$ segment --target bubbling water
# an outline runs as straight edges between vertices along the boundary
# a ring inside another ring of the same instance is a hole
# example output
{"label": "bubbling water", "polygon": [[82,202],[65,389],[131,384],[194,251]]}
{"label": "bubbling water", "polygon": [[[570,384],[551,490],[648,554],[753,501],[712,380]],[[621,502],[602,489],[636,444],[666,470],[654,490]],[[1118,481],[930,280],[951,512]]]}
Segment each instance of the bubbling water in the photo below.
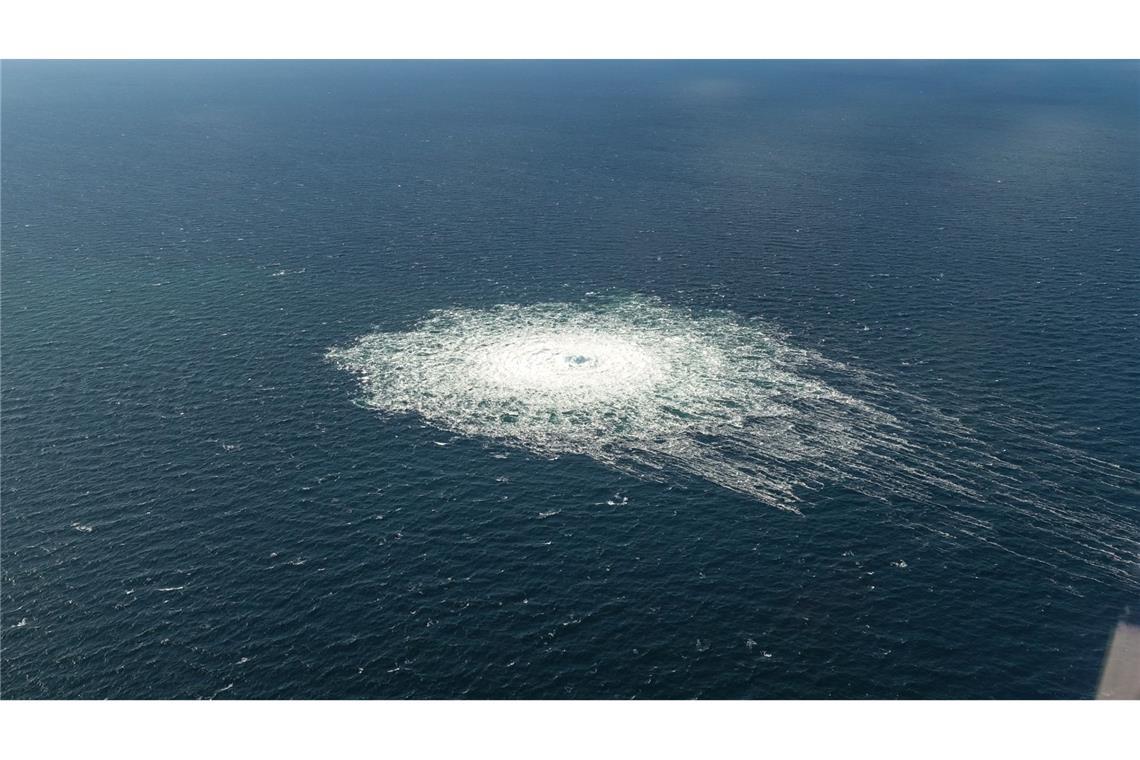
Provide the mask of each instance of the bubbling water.
{"label": "bubbling water", "polygon": [[659,382],[670,368],[663,365],[664,357],[635,339],[603,335],[592,332],[565,330],[534,334],[521,333],[515,336],[503,336],[501,342],[487,346],[485,352],[472,356],[468,368],[472,377],[477,378],[485,388],[515,389],[542,397],[547,404],[588,404],[631,394],[648,385]]}
{"label": "bubbling water", "polygon": [[671,469],[687,472],[781,508],[795,510],[794,477],[788,465],[822,457],[850,456],[865,443],[867,424],[883,416],[855,399],[788,370],[803,355],[760,328],[720,316],[697,319],[647,298],[607,299],[576,305],[501,306],[485,311],[439,311],[410,332],[373,334],[330,355],[343,366],[362,374],[367,406],[393,413],[415,413],[442,429],[501,441],[545,454],[581,453],[623,470],[654,476]]}
{"label": "bubbling water", "polygon": [[[577,304],[503,305],[484,310],[438,310],[407,332],[376,332],[328,353],[333,361],[361,377],[364,405],[385,413],[417,415],[435,427],[547,455],[582,454],[615,469],[649,479],[666,480],[681,475],[695,476],[777,508],[797,512],[808,493],[837,485],[883,501],[916,503],[945,511],[949,502],[964,507],[952,513],[960,531],[997,545],[990,522],[967,507],[991,508],[995,503],[1036,530],[1074,540],[1082,559],[1130,580],[1140,543],[1135,524],[1116,515],[1105,498],[1077,495],[1062,505],[1040,495],[1065,491],[1070,483],[1092,478],[1122,488],[1135,475],[1060,447],[1050,449],[1032,466],[1007,461],[958,422],[883,380],[791,344],[774,326],[721,313],[696,315],[647,297],[594,298]],[[1049,482],[1036,472],[1064,473],[1065,477]]]}

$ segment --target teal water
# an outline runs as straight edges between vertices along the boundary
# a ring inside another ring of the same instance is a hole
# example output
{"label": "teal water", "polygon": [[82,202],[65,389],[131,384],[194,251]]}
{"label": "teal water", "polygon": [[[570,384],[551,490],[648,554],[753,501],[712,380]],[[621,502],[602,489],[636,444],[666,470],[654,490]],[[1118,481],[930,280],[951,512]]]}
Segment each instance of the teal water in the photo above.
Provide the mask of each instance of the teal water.
{"label": "teal water", "polygon": [[[0,687],[4,698],[1090,698],[1112,626],[1140,589],[1136,566],[1140,534],[1140,214],[1140,70],[1135,63],[82,63],[2,64]],[[533,347],[501,308],[514,304],[543,330],[594,310],[608,342],[573,342],[569,363],[591,372],[598,355],[625,370],[600,377],[596,393],[548,411],[540,402],[569,398],[502,345]],[[370,336],[373,387],[329,357]],[[471,403],[508,404],[474,377],[509,383],[515,419],[470,415]],[[840,417],[797,389],[818,382],[855,403]],[[709,350],[722,364],[669,353],[668,373],[654,357],[670,346]],[[584,418],[603,426],[598,447],[569,427]],[[791,379],[769,374],[764,358],[780,350]],[[747,410],[731,439],[716,417]],[[756,408],[754,390],[779,404],[780,416]],[[457,357],[490,357],[477,377]],[[608,403],[624,413],[620,425],[602,424]],[[388,366],[390,346],[417,348]],[[733,487],[749,465],[754,492]],[[650,358],[624,348],[634,334]],[[425,319],[463,318],[454,330]]]}

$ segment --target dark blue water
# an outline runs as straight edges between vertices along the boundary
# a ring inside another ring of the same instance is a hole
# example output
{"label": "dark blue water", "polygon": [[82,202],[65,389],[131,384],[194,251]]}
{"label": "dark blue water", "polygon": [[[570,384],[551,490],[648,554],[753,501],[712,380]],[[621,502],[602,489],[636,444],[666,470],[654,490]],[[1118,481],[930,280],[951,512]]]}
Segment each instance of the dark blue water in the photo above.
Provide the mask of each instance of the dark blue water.
{"label": "dark blue water", "polygon": [[[2,457],[0,683],[5,698],[804,697],[1091,697],[1111,628],[1138,591],[1130,556],[1105,557],[1082,546],[1082,532],[1063,516],[1105,514],[1126,550],[1140,534],[1140,320],[1140,67],[1133,63],[4,63],[2,71]],[[413,417],[386,418],[355,403],[360,389],[324,355],[373,329],[406,330],[432,309],[582,300],[590,292],[638,293],[687,310],[725,309],[779,325],[790,342],[868,372],[962,422],[1010,463],[1047,508],[1029,520],[997,499],[968,508],[989,526],[971,535],[938,520],[965,505],[881,501],[826,483],[793,516],[690,476],[647,482],[582,457],[542,458],[464,438],[440,447],[441,434]]]}

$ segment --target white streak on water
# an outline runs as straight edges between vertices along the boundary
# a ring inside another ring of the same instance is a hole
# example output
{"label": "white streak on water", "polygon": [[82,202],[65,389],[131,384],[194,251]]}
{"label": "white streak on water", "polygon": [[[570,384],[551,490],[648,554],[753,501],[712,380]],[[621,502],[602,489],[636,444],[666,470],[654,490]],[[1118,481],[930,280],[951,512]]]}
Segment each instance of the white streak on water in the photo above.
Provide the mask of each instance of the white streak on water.
{"label": "white streak on water", "polygon": [[[1004,460],[962,424],[883,380],[792,345],[772,326],[722,313],[697,316],[647,297],[597,298],[577,304],[504,305],[485,310],[441,309],[406,332],[375,332],[328,354],[338,365],[359,375],[365,406],[390,414],[412,414],[443,430],[491,440],[544,455],[583,454],[614,469],[661,481],[682,473],[698,477],[780,509],[797,512],[807,493],[838,485],[888,502],[911,501],[950,512],[959,532],[1004,549],[984,515],[995,507],[1054,539],[1028,560],[1050,564],[1049,555],[1060,553],[1135,583],[1132,572],[1140,547],[1135,522],[1117,517],[1102,497],[1045,500],[1040,493],[1065,490],[1064,480],[1088,477],[1135,484],[1135,474],[1055,445],[1033,469]],[[1038,469],[1054,470],[1056,483],[1037,473]]]}

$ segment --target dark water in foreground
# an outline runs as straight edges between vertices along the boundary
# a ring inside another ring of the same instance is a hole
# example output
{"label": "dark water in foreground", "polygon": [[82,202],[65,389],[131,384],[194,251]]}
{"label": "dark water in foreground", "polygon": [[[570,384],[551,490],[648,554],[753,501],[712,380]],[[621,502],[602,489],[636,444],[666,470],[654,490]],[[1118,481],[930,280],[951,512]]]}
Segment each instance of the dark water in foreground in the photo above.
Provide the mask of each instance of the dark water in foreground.
{"label": "dark water in foreground", "polygon": [[[1140,589],[1128,551],[1140,534],[1140,250],[1140,67],[1117,63],[680,64],[4,63],[2,73],[2,454],[0,685],[4,698],[778,697],[1091,697],[1111,627]],[[360,408],[356,381],[327,362],[325,352],[374,329],[405,330],[433,309],[581,300],[594,291],[640,294],[695,313],[720,308],[780,325],[787,339],[923,399],[897,403],[899,417],[925,407],[959,419],[1014,467],[1040,508],[1030,520],[997,497],[981,505],[873,499],[835,484],[812,492],[796,517],[690,476],[646,482],[582,457],[542,458]],[[1089,548],[1071,515],[1116,526],[1118,557]],[[943,518],[961,509],[986,523],[975,531]]]}

